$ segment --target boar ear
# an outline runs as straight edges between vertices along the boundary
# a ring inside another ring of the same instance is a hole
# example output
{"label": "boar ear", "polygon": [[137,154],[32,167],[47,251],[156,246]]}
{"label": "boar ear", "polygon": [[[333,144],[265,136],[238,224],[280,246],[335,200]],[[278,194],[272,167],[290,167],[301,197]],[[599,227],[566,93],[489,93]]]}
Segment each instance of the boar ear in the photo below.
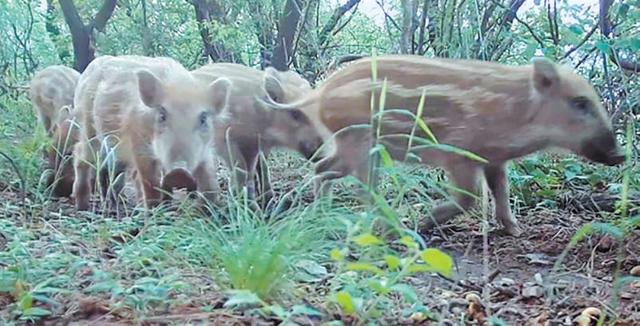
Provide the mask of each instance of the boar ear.
{"label": "boar ear", "polygon": [[141,97],[144,104],[150,107],[156,107],[161,102],[162,90],[162,82],[150,71],[146,69],[143,69],[136,72],[138,79],[138,84]]}
{"label": "boar ear", "polygon": [[272,99],[276,102],[282,102],[284,97],[284,90],[282,86],[278,77],[278,72],[275,68],[271,67],[266,67],[264,74],[264,88],[266,92],[269,96]]}
{"label": "boar ear", "polygon": [[223,77],[217,79],[209,85],[209,91],[211,102],[213,109],[214,113],[218,113],[224,109],[229,99],[230,92],[232,83],[229,79]]}
{"label": "boar ear", "polygon": [[532,59],[533,67],[533,84],[536,90],[541,93],[546,93],[550,90],[558,86],[559,81],[559,77],[557,69],[554,62],[542,57]]}

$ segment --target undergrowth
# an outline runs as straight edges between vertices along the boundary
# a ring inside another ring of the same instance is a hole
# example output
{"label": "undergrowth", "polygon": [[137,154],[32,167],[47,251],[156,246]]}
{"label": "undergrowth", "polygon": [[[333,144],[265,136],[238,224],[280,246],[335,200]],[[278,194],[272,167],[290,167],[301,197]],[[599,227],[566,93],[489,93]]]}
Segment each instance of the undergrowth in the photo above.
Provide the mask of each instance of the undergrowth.
{"label": "undergrowth", "polygon": [[[219,309],[222,301],[224,309],[249,309],[249,314],[290,322],[297,316],[342,316],[364,323],[381,319],[391,309],[401,306],[404,318],[418,313],[425,318],[438,319],[438,314],[424,305],[410,280],[436,274],[452,278],[453,260],[444,251],[427,247],[415,228],[416,222],[426,216],[436,200],[449,198],[441,171],[391,162],[383,146],[375,146],[372,152],[380,155],[379,184],[370,191],[376,205],[368,206],[356,199],[354,188],[368,188],[350,176],[339,182],[331,197],[310,203],[307,199],[309,175],[299,179],[287,195],[294,200],[292,207],[278,214],[252,208],[245,199],[225,196],[222,206],[209,208],[204,214],[186,200],[173,209],[159,209],[148,215],[133,209],[118,217],[98,212],[77,214],[65,203],[53,203],[42,186],[42,151],[48,144],[36,121],[26,97],[14,98],[3,98],[0,125],[0,185],[4,197],[0,209],[0,304],[0,322],[7,324],[64,315],[74,302],[91,298],[106,305],[110,314],[129,320],[143,321],[148,317],[181,306],[197,305],[204,312]],[[609,234],[621,243],[638,225],[638,213],[626,200],[639,189],[638,169],[630,164],[623,172],[583,163],[571,157],[537,154],[511,164],[509,177],[515,206],[525,208],[540,205],[555,206],[558,195],[569,189],[606,190],[623,198],[611,223],[585,224],[567,247],[565,254],[591,233]],[[614,285],[631,282],[618,270]],[[634,139],[629,130],[626,142],[630,158]],[[416,128],[423,131],[429,126],[416,121]],[[14,194],[24,191],[24,203]],[[391,231],[378,228],[379,224],[391,226]],[[415,145],[426,144],[416,138]],[[561,268],[561,258],[555,267]]]}

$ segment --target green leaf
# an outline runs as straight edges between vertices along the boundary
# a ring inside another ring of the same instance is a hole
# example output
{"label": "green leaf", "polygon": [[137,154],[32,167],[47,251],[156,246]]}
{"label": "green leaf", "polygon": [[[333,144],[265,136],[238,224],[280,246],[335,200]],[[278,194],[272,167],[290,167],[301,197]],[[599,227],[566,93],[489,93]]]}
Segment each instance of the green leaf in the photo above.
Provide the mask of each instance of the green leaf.
{"label": "green leaf", "polygon": [[348,263],[346,267],[347,270],[352,271],[361,271],[370,272],[379,275],[384,274],[382,270],[379,268],[371,264],[365,263]]}
{"label": "green leaf", "polygon": [[414,288],[408,284],[398,283],[399,284],[394,284],[391,288],[391,290],[400,293],[404,298],[406,300],[410,303],[413,303],[418,302],[418,297],[416,292]]}
{"label": "green leaf", "polygon": [[29,316],[30,317],[42,317],[51,315],[51,312],[45,309],[37,307],[32,307],[23,311],[22,315],[25,317]]}
{"label": "green leaf", "polygon": [[250,291],[244,290],[236,290],[231,292],[232,296],[224,303],[223,307],[227,308],[239,306],[244,305],[248,305],[252,306],[256,305],[260,305],[262,302],[258,296],[254,293]]}
{"label": "green leaf", "polygon": [[273,305],[265,307],[265,311],[266,310],[276,316],[281,319],[285,319],[289,316],[287,316],[287,312],[282,306],[278,305]]}
{"label": "green leaf", "polygon": [[298,280],[305,282],[317,282],[322,280],[328,273],[325,267],[312,260],[304,259],[295,263],[295,266],[301,270],[296,275]]}
{"label": "green leaf", "polygon": [[438,142],[435,136],[430,129],[426,123],[421,117],[417,117],[416,120],[417,125],[419,126],[422,131],[426,134],[433,143],[438,144]]}
{"label": "green leaf", "polygon": [[379,295],[386,295],[389,291],[390,290],[379,281],[378,280],[370,279],[368,282],[368,286],[372,289]]}
{"label": "green leaf", "polygon": [[32,308],[33,300],[31,295],[27,293],[26,293],[20,298],[19,305],[20,309],[23,311],[25,311],[31,308]]}
{"label": "green leaf", "polygon": [[335,261],[340,261],[344,260],[344,255],[341,250],[335,248],[331,250],[330,254],[330,258]]}
{"label": "green leaf", "polygon": [[401,264],[401,261],[399,257],[392,255],[386,255],[385,254],[384,259],[387,265],[390,270],[395,270],[399,268]]}
{"label": "green leaf", "polygon": [[432,148],[446,152],[461,155],[469,159],[483,163],[488,163],[488,160],[476,154],[466,150],[451,145],[439,143],[437,144],[433,144],[416,146],[411,150],[415,151]]}
{"label": "green leaf", "polygon": [[418,244],[414,241],[412,237],[408,236],[404,236],[400,239],[400,243],[407,247],[411,249],[418,248]]}
{"label": "green leaf", "polygon": [[634,38],[630,40],[630,44],[632,49],[636,51],[640,51],[640,38]]}
{"label": "green leaf", "polygon": [[353,238],[353,241],[360,246],[370,246],[383,244],[384,243],[380,239],[373,235],[369,233],[365,233],[360,235]]}
{"label": "green leaf", "polygon": [[306,305],[296,305],[291,308],[291,314],[294,315],[316,316],[320,317],[323,314],[314,308]]}
{"label": "green leaf", "polygon": [[600,40],[596,42],[595,47],[603,53],[609,53],[610,51],[610,45],[604,41]]}
{"label": "green leaf", "polygon": [[411,273],[432,272],[436,272],[435,268],[431,266],[425,264],[413,263],[415,264],[411,264],[407,269],[408,272]]}
{"label": "green leaf", "polygon": [[375,152],[379,153],[382,160],[383,166],[389,168],[389,167],[393,167],[393,160],[390,154],[384,145],[380,144],[379,144],[372,148],[372,149],[370,154],[377,153]]}
{"label": "green leaf", "polygon": [[348,292],[342,291],[341,291],[336,294],[336,300],[345,314],[350,315],[354,313],[355,311],[355,306],[353,300],[351,296]]}
{"label": "green leaf", "polygon": [[497,317],[493,316],[492,315],[489,319],[489,325],[492,326],[506,326],[509,324],[503,320]]}
{"label": "green leaf", "polygon": [[421,252],[420,256],[425,263],[434,268],[434,270],[443,275],[447,277],[451,276],[453,269],[453,261],[451,257],[438,249],[432,248],[428,248]]}
{"label": "green leaf", "polygon": [[581,26],[577,24],[574,24],[570,26],[569,29],[571,32],[577,35],[581,35],[584,32]]}
{"label": "green leaf", "polygon": [[619,6],[618,11],[619,19],[622,20],[626,19],[630,8],[630,5],[625,3],[623,3]]}

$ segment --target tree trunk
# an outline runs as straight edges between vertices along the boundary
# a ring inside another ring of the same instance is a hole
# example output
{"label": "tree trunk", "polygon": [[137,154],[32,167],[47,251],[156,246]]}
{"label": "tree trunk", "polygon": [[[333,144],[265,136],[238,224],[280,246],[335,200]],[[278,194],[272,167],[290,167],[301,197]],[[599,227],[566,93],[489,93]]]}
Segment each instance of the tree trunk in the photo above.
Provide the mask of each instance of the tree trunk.
{"label": "tree trunk", "polygon": [[75,5],[72,0],[59,0],[60,5],[64,16],[65,21],[69,27],[71,33],[74,52],[74,69],[82,73],[91,61],[95,58],[95,46],[94,29],[103,32],[107,22],[115,9],[117,0],[104,0],[102,6],[89,25],[85,25],[82,20]]}
{"label": "tree trunk", "polygon": [[293,51],[294,39],[297,31],[301,16],[301,0],[287,0],[285,5],[284,12],[280,19],[278,27],[278,32],[271,62],[272,66],[278,70],[286,71],[294,54]]}
{"label": "tree trunk", "polygon": [[413,0],[401,0],[402,16],[402,25],[400,45],[400,50],[402,54],[408,54],[412,52],[412,31],[414,11],[413,10],[414,7]]}
{"label": "tree trunk", "polygon": [[191,2],[194,8],[204,49],[204,59],[209,58],[214,62],[232,61],[232,56],[226,49],[222,43],[214,42],[211,37],[210,25],[213,21],[217,21],[220,23],[224,23],[224,13],[222,7],[214,0],[192,0]]}

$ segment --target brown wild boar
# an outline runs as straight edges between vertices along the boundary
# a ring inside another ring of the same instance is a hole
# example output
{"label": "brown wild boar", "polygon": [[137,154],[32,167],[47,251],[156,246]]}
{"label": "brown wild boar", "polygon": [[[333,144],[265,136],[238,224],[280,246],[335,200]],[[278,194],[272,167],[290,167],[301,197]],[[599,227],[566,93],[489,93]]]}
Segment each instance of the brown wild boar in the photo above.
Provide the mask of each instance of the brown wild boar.
{"label": "brown wild boar", "polygon": [[624,161],[609,119],[594,88],[585,80],[567,68],[542,58],[534,59],[530,66],[509,66],[496,63],[464,60],[430,59],[418,56],[387,55],[377,58],[378,80],[372,83],[370,58],[359,60],[334,74],[308,96],[298,102],[287,105],[269,104],[273,108],[290,109],[298,108],[313,122],[330,146],[330,153],[316,165],[319,184],[325,180],[353,174],[366,183],[369,147],[373,139],[370,128],[342,128],[370,123],[370,103],[372,88],[380,94],[383,79],[387,80],[385,108],[389,111],[383,115],[381,140],[395,160],[405,160],[415,120],[394,110],[400,109],[416,113],[421,95],[425,93],[425,104],[422,117],[440,144],[444,144],[475,153],[488,161],[484,163],[461,154],[435,148],[422,128],[415,128],[415,136],[422,139],[412,139],[412,152],[425,164],[440,166],[447,170],[455,188],[467,191],[457,193],[455,202],[448,202],[434,208],[431,219],[425,220],[421,227],[423,231],[437,223],[443,223],[474,205],[474,197],[468,194],[476,192],[478,178],[483,175],[495,200],[495,215],[507,234],[518,235],[521,231],[509,208],[508,184],[505,168],[506,162],[549,147],[564,148],[596,162],[614,166]]}
{"label": "brown wild boar", "polygon": [[48,167],[54,171],[46,180],[46,187],[52,186],[51,194],[55,197],[66,197],[71,195],[73,180],[73,166],[71,158],[73,147],[77,140],[78,129],[74,127],[73,118],[73,101],[74,93],[80,74],[76,71],[63,65],[54,65],[44,68],[35,74],[30,84],[29,93],[32,104],[40,122],[48,135],[52,140],[52,145],[45,153],[45,157]]}
{"label": "brown wild boar", "polygon": [[36,73],[30,83],[29,95],[39,120],[45,129],[47,135],[52,136],[56,124],[67,118],[69,114],[69,109],[73,104],[74,91],[81,73],[73,69],[62,65],[53,65],[45,68]]}
{"label": "brown wild boar", "polygon": [[83,211],[89,207],[90,181],[90,165],[97,163],[97,153],[107,157],[105,147],[113,151],[115,159],[104,159],[119,173],[129,166],[134,169],[137,181],[137,188],[147,208],[155,206],[163,198],[159,186],[168,191],[175,186],[183,186],[191,190],[195,187],[211,200],[215,196],[217,184],[213,181],[212,162],[213,121],[226,104],[231,83],[227,79],[219,78],[206,85],[197,82],[181,64],[169,58],[155,58],[135,56],[103,56],[94,60],[81,76],[74,101],[81,123],[82,134],[74,152],[76,180],[73,190],[77,208]]}
{"label": "brown wild boar", "polygon": [[204,66],[192,72],[195,77],[205,83],[209,83],[217,78],[225,77],[230,79],[233,85],[224,119],[218,120],[214,129],[215,148],[218,155],[222,156],[228,167],[233,168],[233,185],[237,191],[246,185],[249,196],[254,197],[256,193],[255,177],[264,182],[261,186],[266,202],[271,194],[271,186],[268,179],[260,170],[259,155],[261,150],[266,156],[272,148],[281,147],[295,150],[309,159],[322,142],[322,140],[306,117],[297,110],[288,110],[276,111],[264,108],[254,98],[268,96],[273,100],[280,103],[290,102],[298,99],[311,90],[309,83],[293,71],[281,72],[269,67],[263,71],[237,64],[225,63],[216,63]]}

